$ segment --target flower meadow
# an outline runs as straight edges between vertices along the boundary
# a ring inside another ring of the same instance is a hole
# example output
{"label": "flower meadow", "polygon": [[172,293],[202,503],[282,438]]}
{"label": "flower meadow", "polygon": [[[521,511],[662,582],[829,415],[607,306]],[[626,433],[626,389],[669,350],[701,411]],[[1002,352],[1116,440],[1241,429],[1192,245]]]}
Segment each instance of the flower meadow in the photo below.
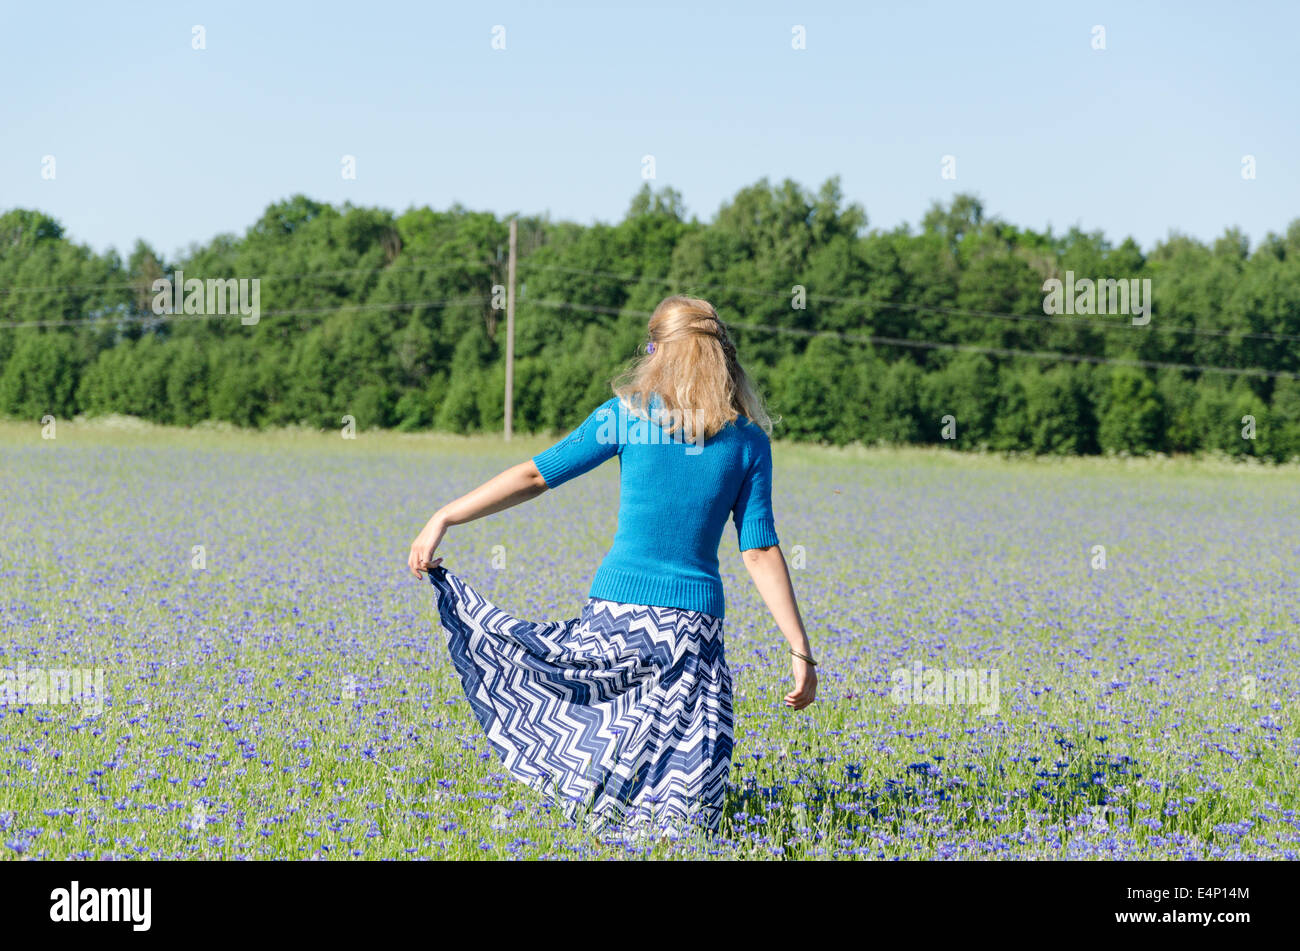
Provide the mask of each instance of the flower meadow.
{"label": "flower meadow", "polygon": [[[250,432],[61,421],[52,440],[36,424],[0,424],[0,670],[102,670],[102,707],[24,695],[0,705],[0,853],[10,859],[617,859],[621,858],[1134,859],[1296,858],[1300,850],[1300,649],[1300,470],[1166,459],[1014,459],[947,452],[775,445],[776,523],[819,664],[819,700],[803,712],[784,708],[791,658],[743,568],[730,524],[719,554],[729,606],[724,628],[735,687],[735,746],[725,822],[719,835],[649,843],[593,838],[503,771],[466,704],[436,621],[433,589],[405,571],[409,543],[437,506],[549,444],[549,440],[382,433]],[[576,617],[616,527],[618,468],[612,463],[518,508],[451,530],[440,551],[450,568],[512,615],[537,619]],[[979,672],[984,702],[951,690],[953,672]]]}

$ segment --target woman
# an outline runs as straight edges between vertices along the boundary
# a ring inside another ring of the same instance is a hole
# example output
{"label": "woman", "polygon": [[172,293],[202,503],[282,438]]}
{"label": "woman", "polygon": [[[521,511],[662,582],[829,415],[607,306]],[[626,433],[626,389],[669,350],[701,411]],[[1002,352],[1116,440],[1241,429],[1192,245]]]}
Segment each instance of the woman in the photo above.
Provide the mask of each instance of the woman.
{"label": "woman", "polygon": [[[814,702],[816,686],[815,664],[777,537],[771,506],[771,422],[714,308],[705,300],[675,295],[659,303],[650,320],[645,355],[614,384],[614,395],[561,442],[499,475],[436,512],[410,547],[409,567],[418,579],[428,570],[448,646],[471,707],[512,777],[558,800],[571,819],[583,812],[592,829],[681,834],[691,825],[718,830],[733,744],[732,681],[721,636],[725,606],[716,553],[728,515],[734,521],[744,563],[792,653],[794,689],[783,698],[796,711]],[[617,534],[597,573],[580,617],[559,622],[530,622],[503,613],[432,558],[447,529],[521,503],[587,472],[614,455],[620,457],[621,487]]]}

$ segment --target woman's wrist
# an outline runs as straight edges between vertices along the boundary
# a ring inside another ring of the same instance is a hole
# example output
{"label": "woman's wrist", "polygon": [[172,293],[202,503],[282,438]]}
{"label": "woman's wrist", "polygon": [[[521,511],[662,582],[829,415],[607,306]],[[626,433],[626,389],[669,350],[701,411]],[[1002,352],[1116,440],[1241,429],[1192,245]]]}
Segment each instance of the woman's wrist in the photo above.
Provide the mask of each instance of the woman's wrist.
{"label": "woman's wrist", "polygon": [[811,653],[798,650],[794,648],[790,648],[789,653],[794,657],[814,667],[817,665],[817,661]]}

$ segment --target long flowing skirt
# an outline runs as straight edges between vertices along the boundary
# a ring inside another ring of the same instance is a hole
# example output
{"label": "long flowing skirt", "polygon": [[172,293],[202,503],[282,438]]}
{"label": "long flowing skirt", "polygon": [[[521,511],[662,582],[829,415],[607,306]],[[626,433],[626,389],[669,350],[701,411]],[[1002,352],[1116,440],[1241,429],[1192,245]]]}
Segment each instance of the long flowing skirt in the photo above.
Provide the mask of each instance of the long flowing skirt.
{"label": "long flowing skirt", "polygon": [[715,832],[721,819],[733,744],[732,678],[725,658],[722,619],[701,612],[588,598],[579,618],[562,621],[526,621],[505,613],[441,565],[429,572],[448,649],[473,712],[509,774],[558,804],[570,820],[583,823],[594,832],[619,834],[637,839],[650,835],[685,836],[696,830]]}

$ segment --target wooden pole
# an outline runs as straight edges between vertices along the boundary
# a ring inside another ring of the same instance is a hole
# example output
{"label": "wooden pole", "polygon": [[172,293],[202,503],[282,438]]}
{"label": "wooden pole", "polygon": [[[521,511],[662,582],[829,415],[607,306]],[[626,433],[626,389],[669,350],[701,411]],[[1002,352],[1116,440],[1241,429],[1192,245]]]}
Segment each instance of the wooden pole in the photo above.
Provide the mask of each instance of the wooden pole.
{"label": "wooden pole", "polygon": [[512,440],[513,424],[513,382],[515,294],[517,243],[517,218],[510,221],[508,267],[505,372],[504,415],[504,437],[506,441]]}

